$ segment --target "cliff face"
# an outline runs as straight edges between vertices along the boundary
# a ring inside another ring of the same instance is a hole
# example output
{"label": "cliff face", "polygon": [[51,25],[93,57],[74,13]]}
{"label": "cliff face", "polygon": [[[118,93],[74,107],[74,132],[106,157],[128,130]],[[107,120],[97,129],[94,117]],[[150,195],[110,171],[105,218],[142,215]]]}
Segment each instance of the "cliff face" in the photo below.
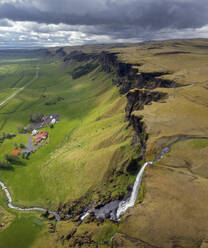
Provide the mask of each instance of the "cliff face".
{"label": "cliff face", "polygon": [[102,66],[102,69],[106,72],[114,72],[115,78],[114,76],[113,84],[117,85],[120,89],[119,89],[121,94],[125,94],[126,93],[130,90],[136,88],[154,89],[159,87],[162,88],[174,88],[179,86],[176,82],[169,80],[160,78],[160,76],[165,75],[170,73],[166,72],[161,72],[145,73],[141,72],[136,68],[133,67],[135,66],[139,66],[142,64],[132,64],[119,62],[116,53],[107,53],[103,52],[99,57],[99,60]]}
{"label": "cliff face", "polygon": [[[134,111],[142,110],[145,105],[150,105],[154,102],[163,101],[168,98],[168,94],[154,89],[158,87],[163,87],[167,88],[179,86],[175,82],[159,78],[166,73],[139,73],[138,69],[133,68],[136,65],[120,62],[119,61],[116,53],[109,53],[103,52],[100,54],[89,54],[78,51],[75,51],[64,58],[64,62],[72,61],[81,62],[85,64],[80,66],[75,71],[82,69],[89,65],[91,63],[98,63],[102,71],[109,73],[113,78],[112,83],[118,87],[121,94],[126,94],[127,103],[125,109],[125,121],[128,121],[128,127],[131,126],[134,131],[131,144],[135,148],[136,154],[127,160],[124,159],[121,165],[114,165],[114,160],[110,166],[102,184],[94,189],[90,189],[82,198],[65,203],[60,206],[58,210],[63,220],[70,220],[73,222],[80,224],[80,218],[87,209],[91,208],[91,216],[87,218],[86,223],[97,223],[101,224],[105,219],[109,218],[114,219],[118,205],[120,199],[127,197],[126,193],[123,191],[119,191],[116,195],[114,191],[120,184],[120,176],[122,177],[132,173],[136,174],[139,168],[145,159],[146,145],[148,139],[148,135],[142,115],[135,115]],[[70,236],[70,242],[72,241],[76,243],[77,238],[75,234]],[[127,184],[128,190],[132,189]],[[93,241],[90,237],[89,240]]]}
{"label": "cliff face", "polygon": [[[207,105],[207,69],[204,62],[204,47],[199,55],[199,46],[196,50],[195,45],[190,48],[190,43],[186,46],[181,43],[177,44],[177,51],[181,45],[181,54],[173,52],[175,44],[171,42],[170,46],[162,42],[159,47],[155,48],[155,44],[140,48],[136,47],[132,49],[122,50],[122,55],[127,63],[121,62],[115,48],[112,52],[103,52],[97,56],[96,61],[100,65],[97,70],[105,71],[113,78],[112,83],[117,86],[120,93],[126,95],[125,120],[128,125],[127,130],[131,129],[135,131],[131,133],[132,147],[136,147],[137,155],[127,159],[123,159],[121,167],[117,162],[116,157],[123,152],[123,146],[110,162],[111,166],[106,174],[106,180],[100,187],[92,190],[84,197],[73,204],[67,203],[59,209],[64,212],[63,217],[68,213],[72,216],[72,220],[77,229],[76,233],[68,236],[73,246],[79,245],[80,230],[85,228],[87,240],[79,246],[83,247],[91,241],[95,247],[99,245],[93,235],[98,229],[101,230],[107,222],[111,227],[115,224],[107,220],[112,212],[107,212],[104,218],[97,220],[93,214],[86,218],[83,225],[79,220],[81,215],[93,201],[95,210],[99,211],[102,207],[109,211],[110,204],[122,199],[125,193],[120,191],[117,195],[111,194],[125,181],[120,181],[120,176],[138,172],[139,163],[143,163],[146,154],[148,160],[154,156],[157,156],[157,152],[181,135],[208,136]],[[159,247],[170,248],[175,247],[188,248],[205,247],[208,243],[207,228],[208,224],[207,209],[208,198],[206,190],[208,186],[207,175],[207,159],[208,143],[197,140],[185,140],[173,145],[169,153],[159,162],[147,167],[143,178],[142,191],[140,191],[136,207],[129,209],[116,226],[115,230],[111,233],[108,243],[101,243],[106,247]],[[87,54],[80,60],[87,63]],[[162,72],[163,68],[167,68],[171,74],[166,71]],[[183,52],[193,49],[194,53]],[[140,71],[140,61],[142,61],[142,71]],[[126,188],[131,191],[131,183]],[[96,226],[94,233],[90,229]],[[190,87],[178,87],[185,85]],[[113,110],[109,113],[113,116]],[[97,195],[94,199],[91,195]],[[86,230],[89,226],[90,232]],[[167,88],[177,88],[172,90]],[[181,84],[176,83],[174,79]]]}
{"label": "cliff face", "polygon": [[84,62],[88,61],[92,59],[94,60],[98,58],[98,54],[90,53],[85,53],[81,51],[76,51],[76,50],[72,52],[68,55],[64,57],[64,62],[66,62],[72,60],[76,60],[78,62]]}
{"label": "cliff face", "polygon": [[[88,66],[92,63],[99,63],[101,70],[111,74],[113,78],[113,82],[112,83],[117,85],[121,94],[126,94],[127,102],[125,109],[126,116],[125,120],[129,122],[129,126],[133,126],[134,134],[132,138],[132,144],[135,148],[137,155],[130,160],[121,162],[124,164],[120,168],[112,166],[106,175],[105,179],[106,185],[105,187],[108,188],[110,184],[114,182],[119,175],[125,175],[123,174],[128,173],[132,163],[138,168],[138,164],[143,162],[145,158],[146,144],[148,137],[146,130],[146,126],[143,120],[143,116],[137,116],[133,114],[134,111],[143,109],[145,105],[149,105],[153,102],[164,100],[168,98],[168,94],[151,89],[159,86],[169,87],[177,85],[173,82],[166,82],[166,80],[156,78],[162,75],[162,73],[141,73],[139,74],[137,69],[133,68],[134,65],[130,64],[126,64],[118,61],[116,53],[109,53],[103,52],[99,54],[89,54],[79,51],[72,52],[64,58],[64,62],[72,61],[81,62],[85,64],[76,68],[75,72],[81,68]],[[103,207],[111,201],[117,200],[123,198],[125,194],[121,192],[117,195],[112,196],[111,192],[103,194],[104,188],[93,191],[100,196],[95,200],[92,196],[92,191],[90,190],[82,199],[78,199],[74,201],[71,201],[63,205],[59,208],[59,212],[62,212],[63,220],[65,215],[70,215],[72,219],[79,219],[80,215],[85,211],[86,206],[89,206],[92,200],[95,208]],[[150,85],[150,81],[154,83]],[[135,174],[137,170],[134,168]],[[105,216],[109,216],[108,212]]]}
{"label": "cliff face", "polygon": [[161,101],[159,100],[164,100],[168,98],[168,94],[163,92],[140,89],[136,89],[138,88],[131,90],[127,93],[127,104],[125,109],[126,115],[126,119],[129,120],[133,111],[138,110],[142,110],[144,107],[144,105],[150,105],[153,101],[156,102]]}

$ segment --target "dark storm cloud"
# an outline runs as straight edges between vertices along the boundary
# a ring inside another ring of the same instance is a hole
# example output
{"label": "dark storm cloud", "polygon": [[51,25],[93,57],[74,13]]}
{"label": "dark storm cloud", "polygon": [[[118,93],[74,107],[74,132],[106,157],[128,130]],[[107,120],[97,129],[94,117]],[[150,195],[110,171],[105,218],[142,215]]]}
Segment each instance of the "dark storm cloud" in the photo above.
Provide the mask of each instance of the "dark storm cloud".
{"label": "dark storm cloud", "polygon": [[[52,42],[56,41],[59,42],[65,40],[66,44],[70,36],[70,32],[78,32],[81,40],[85,43],[100,41],[97,37],[108,36],[110,41],[122,39],[133,39],[141,40],[159,38],[167,38],[172,37],[174,31],[176,37],[177,33],[183,31],[182,37],[186,37],[185,33],[188,29],[188,36],[195,37],[195,31],[204,26],[208,25],[208,0],[0,0],[0,19],[3,19],[1,26],[11,25],[11,20],[15,23],[22,22],[24,28],[36,33],[33,39],[38,39],[42,37],[43,41],[48,40]],[[60,31],[64,31],[66,36],[65,38]],[[166,36],[166,31],[171,34]],[[21,36],[20,32],[16,37]],[[26,21],[31,23],[26,25]],[[24,30],[24,35],[28,31]],[[55,35],[59,31],[59,36]],[[203,31],[203,36],[205,35],[205,31]],[[20,37],[20,43],[23,38]],[[75,36],[74,41],[77,41]]]}
{"label": "dark storm cloud", "polygon": [[7,18],[16,21],[33,21],[41,23],[55,23],[53,24],[63,23],[73,25],[105,25],[112,29],[112,27],[122,29],[122,25],[138,26],[143,28],[147,27],[152,30],[157,30],[168,27],[175,28],[194,28],[202,26],[208,23],[208,5],[207,0],[188,0],[184,1],[174,0],[152,0],[122,1],[104,0],[100,1],[90,0],[67,0],[57,0],[31,1],[24,0],[26,1],[6,2],[0,3],[0,18]]}

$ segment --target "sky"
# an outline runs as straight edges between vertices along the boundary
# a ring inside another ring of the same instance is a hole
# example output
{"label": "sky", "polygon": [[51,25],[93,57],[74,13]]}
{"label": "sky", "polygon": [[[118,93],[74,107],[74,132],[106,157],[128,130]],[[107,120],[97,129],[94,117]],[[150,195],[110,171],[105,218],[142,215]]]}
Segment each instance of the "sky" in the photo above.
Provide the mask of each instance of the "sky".
{"label": "sky", "polygon": [[134,42],[138,42],[148,40],[158,40],[182,38],[208,38],[208,0],[0,0],[0,48],[11,47],[44,47],[101,43]]}

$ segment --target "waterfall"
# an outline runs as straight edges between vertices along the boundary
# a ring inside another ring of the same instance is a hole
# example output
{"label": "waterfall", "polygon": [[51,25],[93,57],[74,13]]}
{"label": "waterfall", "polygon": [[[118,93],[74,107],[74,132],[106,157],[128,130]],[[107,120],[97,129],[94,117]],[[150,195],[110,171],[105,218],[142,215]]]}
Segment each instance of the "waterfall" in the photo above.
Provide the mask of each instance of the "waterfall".
{"label": "waterfall", "polygon": [[146,162],[142,167],[139,172],[134,183],[133,189],[131,194],[130,198],[125,201],[121,201],[117,210],[117,219],[119,219],[125,212],[129,207],[133,207],[137,198],[138,193],[141,183],[143,174],[145,169],[148,164],[153,163],[151,162]]}

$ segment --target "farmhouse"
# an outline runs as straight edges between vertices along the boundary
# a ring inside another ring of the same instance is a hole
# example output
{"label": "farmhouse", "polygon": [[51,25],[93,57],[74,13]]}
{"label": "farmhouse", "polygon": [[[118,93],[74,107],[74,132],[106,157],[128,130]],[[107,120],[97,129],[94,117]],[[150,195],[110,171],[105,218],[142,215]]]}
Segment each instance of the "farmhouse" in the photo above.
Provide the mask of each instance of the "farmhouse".
{"label": "farmhouse", "polygon": [[34,145],[35,143],[35,145],[45,139],[47,139],[48,135],[48,132],[44,131],[43,133],[39,134],[38,133],[35,137]]}
{"label": "farmhouse", "polygon": [[15,150],[11,152],[11,155],[16,156],[23,153],[22,152],[21,150]]}

